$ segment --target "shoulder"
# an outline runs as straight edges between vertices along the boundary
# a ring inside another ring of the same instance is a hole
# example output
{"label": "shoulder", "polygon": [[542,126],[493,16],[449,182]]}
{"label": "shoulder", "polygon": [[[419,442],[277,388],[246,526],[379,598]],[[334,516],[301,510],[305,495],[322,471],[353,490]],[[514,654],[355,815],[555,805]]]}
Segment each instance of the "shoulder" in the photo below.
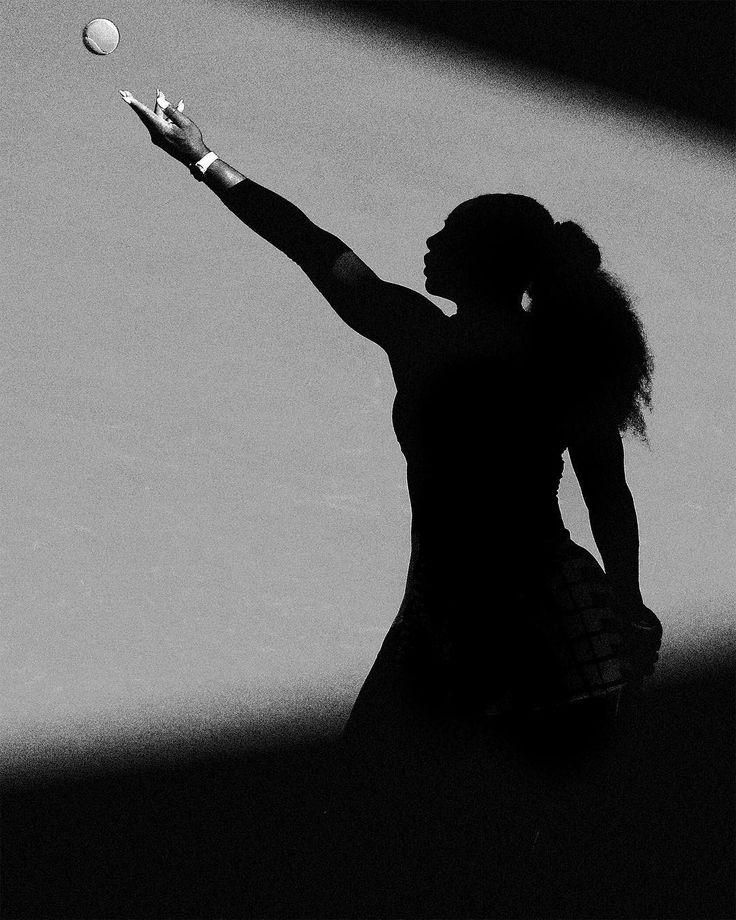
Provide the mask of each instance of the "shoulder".
{"label": "shoulder", "polygon": [[335,261],[332,267],[332,273],[336,281],[351,288],[361,288],[368,295],[397,303],[401,303],[415,309],[424,311],[428,317],[442,318],[446,315],[431,301],[419,292],[401,285],[383,280],[351,250],[345,250]]}
{"label": "shoulder", "polygon": [[332,280],[330,298],[334,305],[338,300],[353,313],[366,328],[366,334],[383,345],[400,343],[408,333],[416,335],[425,331],[429,333],[445,320],[446,316],[434,303],[417,291],[399,284],[383,280],[352,251],[345,251],[335,260],[330,273]]}

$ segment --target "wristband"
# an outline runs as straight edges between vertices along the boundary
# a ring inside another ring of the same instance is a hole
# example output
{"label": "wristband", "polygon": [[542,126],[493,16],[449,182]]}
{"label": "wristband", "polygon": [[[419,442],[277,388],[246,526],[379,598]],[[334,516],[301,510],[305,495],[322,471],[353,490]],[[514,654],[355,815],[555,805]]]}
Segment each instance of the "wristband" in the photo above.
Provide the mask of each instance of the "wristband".
{"label": "wristband", "polygon": [[208,168],[218,157],[214,152],[210,151],[197,161],[189,166],[189,168],[193,175],[198,181],[202,181],[205,173]]}

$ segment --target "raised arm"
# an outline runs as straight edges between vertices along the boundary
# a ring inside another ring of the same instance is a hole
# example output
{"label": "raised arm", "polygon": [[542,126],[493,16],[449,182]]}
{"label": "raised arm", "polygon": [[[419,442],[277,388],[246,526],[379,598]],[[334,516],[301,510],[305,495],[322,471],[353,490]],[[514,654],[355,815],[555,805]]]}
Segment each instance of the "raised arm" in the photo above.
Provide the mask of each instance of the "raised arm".
{"label": "raised arm", "polygon": [[[281,196],[251,180],[218,157],[207,167],[203,181],[241,221],[299,265],[337,313],[351,328],[389,350],[407,340],[413,326],[426,320],[430,314],[439,312],[433,304],[416,292],[382,280],[340,239],[317,226],[296,206]],[[189,167],[210,152],[198,127],[182,111],[182,103],[174,109],[160,94],[153,111],[128,94],[120,93],[148,128],[153,143]]]}

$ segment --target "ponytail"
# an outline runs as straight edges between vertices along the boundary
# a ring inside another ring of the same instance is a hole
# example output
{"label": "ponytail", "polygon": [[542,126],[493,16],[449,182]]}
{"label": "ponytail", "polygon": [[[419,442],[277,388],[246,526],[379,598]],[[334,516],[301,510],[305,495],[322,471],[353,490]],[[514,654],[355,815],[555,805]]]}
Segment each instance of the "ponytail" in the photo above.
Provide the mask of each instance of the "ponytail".
{"label": "ponytail", "polygon": [[541,368],[547,380],[554,383],[560,409],[571,422],[580,416],[606,417],[622,433],[631,432],[647,444],[644,409],[651,411],[653,361],[642,324],[633,306],[631,297],[619,280],[601,268],[601,254],[598,246],[576,222],[566,221],[549,228],[529,293],[530,313],[535,331]]}

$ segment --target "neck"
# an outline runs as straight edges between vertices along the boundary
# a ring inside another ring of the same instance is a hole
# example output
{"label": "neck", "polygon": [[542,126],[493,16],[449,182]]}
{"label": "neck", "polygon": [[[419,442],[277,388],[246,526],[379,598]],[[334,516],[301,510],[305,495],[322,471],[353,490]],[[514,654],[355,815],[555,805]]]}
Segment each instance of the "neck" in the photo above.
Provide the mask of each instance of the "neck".
{"label": "neck", "polygon": [[481,321],[493,318],[508,318],[526,315],[522,305],[522,295],[514,295],[491,297],[463,297],[456,301],[457,309],[456,316],[464,320]]}

